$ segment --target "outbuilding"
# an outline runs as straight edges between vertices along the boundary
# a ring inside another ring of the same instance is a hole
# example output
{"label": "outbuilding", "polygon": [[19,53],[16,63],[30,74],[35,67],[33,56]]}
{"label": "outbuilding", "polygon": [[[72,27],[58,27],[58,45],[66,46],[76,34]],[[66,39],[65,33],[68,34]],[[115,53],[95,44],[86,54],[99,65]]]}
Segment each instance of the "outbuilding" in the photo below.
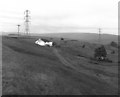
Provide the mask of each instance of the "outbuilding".
{"label": "outbuilding", "polygon": [[35,41],[35,44],[37,44],[41,46],[53,46],[53,42],[49,41],[46,39],[37,39],[39,40]]}

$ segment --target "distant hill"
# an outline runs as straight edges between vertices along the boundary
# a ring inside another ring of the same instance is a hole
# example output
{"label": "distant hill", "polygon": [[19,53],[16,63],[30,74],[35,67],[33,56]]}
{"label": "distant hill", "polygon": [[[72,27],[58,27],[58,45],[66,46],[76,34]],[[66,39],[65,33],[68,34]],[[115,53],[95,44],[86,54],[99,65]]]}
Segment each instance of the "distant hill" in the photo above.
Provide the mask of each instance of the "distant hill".
{"label": "distant hill", "polygon": [[[98,43],[99,35],[94,33],[51,33],[47,34],[40,34],[43,36],[51,37],[55,37],[62,38],[60,37],[64,38],[73,39],[86,41],[91,42]],[[118,42],[118,36],[117,35],[107,34],[101,34],[101,38],[102,40],[100,41],[104,44],[110,43],[112,41]]]}

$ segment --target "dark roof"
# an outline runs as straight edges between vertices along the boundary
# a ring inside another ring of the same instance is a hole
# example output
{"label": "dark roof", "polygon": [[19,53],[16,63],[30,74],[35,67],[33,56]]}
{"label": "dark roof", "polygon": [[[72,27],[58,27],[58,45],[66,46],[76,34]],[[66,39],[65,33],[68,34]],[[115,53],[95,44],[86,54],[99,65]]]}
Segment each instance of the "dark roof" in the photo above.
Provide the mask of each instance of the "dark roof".
{"label": "dark roof", "polygon": [[51,42],[49,40],[45,39],[40,39],[43,40],[45,42]]}

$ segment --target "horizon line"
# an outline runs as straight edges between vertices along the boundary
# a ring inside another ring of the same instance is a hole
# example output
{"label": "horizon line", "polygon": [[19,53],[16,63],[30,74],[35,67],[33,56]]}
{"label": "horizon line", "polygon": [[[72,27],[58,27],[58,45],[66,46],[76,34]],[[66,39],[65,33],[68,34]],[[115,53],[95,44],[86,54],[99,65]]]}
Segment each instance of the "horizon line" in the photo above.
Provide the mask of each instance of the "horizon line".
{"label": "horizon line", "polygon": [[[30,32],[30,34],[55,34],[53,33],[57,34],[61,34],[59,33],[64,34],[70,34],[70,33],[74,34],[78,33],[79,34],[99,34],[99,33],[85,32],[47,32],[43,33],[45,32],[41,33],[35,32],[36,33]],[[6,31],[0,31],[1,32],[3,32],[1,34],[3,35],[8,34],[18,34],[18,32],[14,32],[10,31],[11,32]],[[104,34],[110,35],[114,35],[119,36],[119,32],[118,34],[106,33],[101,33],[101,35]],[[23,33],[19,32],[19,34],[24,35],[25,33],[26,32],[21,32]],[[4,34],[3,34],[4,32],[6,33]]]}

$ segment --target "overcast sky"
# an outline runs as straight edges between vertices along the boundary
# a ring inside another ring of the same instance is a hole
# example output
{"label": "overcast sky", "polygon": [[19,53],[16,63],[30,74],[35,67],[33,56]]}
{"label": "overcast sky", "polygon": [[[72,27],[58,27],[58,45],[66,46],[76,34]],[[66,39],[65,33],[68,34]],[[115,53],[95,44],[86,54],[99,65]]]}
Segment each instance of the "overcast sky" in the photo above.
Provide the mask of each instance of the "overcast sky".
{"label": "overcast sky", "polygon": [[31,24],[30,30],[31,28],[31,33],[38,32],[36,33],[61,32],[86,32],[97,33],[99,27],[102,28],[102,33],[117,34],[118,32],[117,27],[118,29],[118,1],[120,0],[0,0],[0,31],[10,32],[14,31],[13,32],[17,31],[17,26],[15,25],[20,24],[21,26],[20,31],[23,32],[24,30],[24,11],[28,9],[31,13],[30,12],[31,20]]}

